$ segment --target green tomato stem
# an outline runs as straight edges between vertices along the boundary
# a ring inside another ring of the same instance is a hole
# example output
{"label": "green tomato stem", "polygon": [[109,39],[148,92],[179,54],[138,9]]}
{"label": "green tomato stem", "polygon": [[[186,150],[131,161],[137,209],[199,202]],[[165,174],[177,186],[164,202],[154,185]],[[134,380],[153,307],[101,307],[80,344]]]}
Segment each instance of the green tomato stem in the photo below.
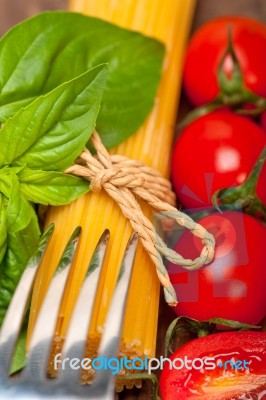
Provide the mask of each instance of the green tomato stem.
{"label": "green tomato stem", "polygon": [[225,327],[227,331],[228,330],[249,330],[262,328],[259,326],[242,323],[237,321],[219,318],[214,318],[207,321],[199,321],[188,317],[180,316],[171,322],[168,328],[166,333],[165,344],[165,357],[167,357],[175,352],[183,343],[175,339],[182,337],[186,331],[188,333],[186,342],[192,338],[188,339],[190,334],[199,338],[206,336],[210,334],[221,332],[219,328],[221,326]]}
{"label": "green tomato stem", "polygon": [[198,107],[189,112],[185,117],[178,125],[178,131],[180,131],[197,119],[214,111],[224,106],[219,96],[215,99],[215,100],[200,107]]}
{"label": "green tomato stem", "polygon": [[[232,37],[232,30],[230,25],[228,28],[228,40],[227,47],[223,55],[219,64],[218,71],[218,84],[220,88],[221,94],[229,96],[227,97],[235,96],[238,94],[241,96],[244,85],[243,77],[239,62],[234,49]],[[225,62],[228,57],[230,57],[232,61],[233,65],[232,75],[229,77],[225,74],[224,67]]]}
{"label": "green tomato stem", "polygon": [[251,172],[246,180],[240,185],[236,187],[232,188],[226,188],[219,190],[213,194],[212,199],[213,204],[217,209],[218,205],[225,205],[232,204],[237,208],[241,208],[244,212],[262,220],[262,222],[266,222],[266,207],[258,197],[256,193],[257,186],[261,171],[265,161],[266,157],[266,147],[264,147]]}

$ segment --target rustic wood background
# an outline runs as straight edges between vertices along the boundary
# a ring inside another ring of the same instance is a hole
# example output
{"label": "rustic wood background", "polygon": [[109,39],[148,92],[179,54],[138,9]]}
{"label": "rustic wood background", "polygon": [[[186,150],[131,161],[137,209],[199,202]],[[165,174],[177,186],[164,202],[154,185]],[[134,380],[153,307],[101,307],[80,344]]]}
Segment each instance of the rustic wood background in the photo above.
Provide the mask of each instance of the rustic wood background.
{"label": "rustic wood background", "polygon": [[[236,14],[254,17],[266,23],[266,1],[264,0],[198,0],[197,8],[193,26],[193,30],[203,23],[212,18],[223,15]],[[67,0],[1,0],[0,3],[0,36],[13,25],[22,20],[44,10],[67,9]]]}
{"label": "rustic wood background", "polygon": [[[198,0],[197,7],[192,28],[192,31],[208,20],[218,16],[227,15],[239,15],[253,17],[266,23],[266,0]],[[67,8],[68,0],[0,0],[0,36],[8,30],[13,25],[26,18],[45,10],[63,10]],[[163,354],[163,346],[165,331],[169,324],[175,316],[169,307],[165,306],[164,301],[162,301],[160,310],[159,331],[157,349],[158,355]],[[145,393],[145,390],[140,393],[134,390],[120,395],[118,399],[146,399],[151,397]],[[181,110],[186,109],[186,103],[183,99],[181,103]]]}

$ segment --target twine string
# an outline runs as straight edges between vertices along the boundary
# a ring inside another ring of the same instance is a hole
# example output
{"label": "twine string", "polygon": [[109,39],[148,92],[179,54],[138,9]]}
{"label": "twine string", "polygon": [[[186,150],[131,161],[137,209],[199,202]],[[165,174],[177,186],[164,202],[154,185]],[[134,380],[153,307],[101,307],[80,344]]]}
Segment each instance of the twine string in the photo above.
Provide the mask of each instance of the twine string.
{"label": "twine string", "polygon": [[[174,307],[177,303],[176,294],[170,281],[168,273],[163,262],[163,256],[168,260],[183,267],[188,270],[195,270],[208,263],[213,259],[215,242],[213,236],[204,228],[192,220],[189,216],[175,208],[175,196],[171,189],[171,185],[169,181],[161,176],[158,171],[139,162],[120,155],[110,155],[102,143],[96,130],[91,137],[91,142],[96,151],[96,155],[92,155],[88,149],[84,149],[74,165],[64,171],[89,180],[93,191],[105,190],[108,194],[119,206],[124,216],[129,220],[134,231],[138,233],[141,241],[156,268],[157,275],[164,289],[165,298],[168,304]],[[200,238],[204,244],[203,248],[199,256],[194,260],[186,259],[166,245],[162,239],[156,232],[152,223],[143,213],[136,197],[140,198],[164,216],[174,220],[180,225],[190,230],[192,234]]]}

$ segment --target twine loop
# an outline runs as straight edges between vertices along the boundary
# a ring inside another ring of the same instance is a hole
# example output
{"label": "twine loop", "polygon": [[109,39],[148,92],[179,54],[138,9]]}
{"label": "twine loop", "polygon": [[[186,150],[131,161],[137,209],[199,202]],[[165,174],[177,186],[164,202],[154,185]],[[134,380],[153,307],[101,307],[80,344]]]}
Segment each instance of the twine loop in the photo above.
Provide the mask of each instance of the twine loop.
{"label": "twine loop", "polygon": [[[108,194],[119,206],[123,214],[130,222],[134,231],[137,232],[143,245],[155,266],[158,277],[164,288],[165,298],[168,304],[174,307],[177,303],[176,294],[170,281],[168,273],[163,262],[163,256],[168,260],[189,270],[195,270],[212,261],[214,254],[215,241],[213,236],[203,227],[192,220],[189,216],[175,208],[175,196],[171,189],[171,185],[169,181],[161,176],[157,170],[151,168],[136,160],[132,160],[120,155],[111,155],[103,145],[96,130],[91,137],[91,142],[96,151],[94,156],[88,149],[84,149],[74,165],[64,171],[89,180],[93,191],[105,190]],[[156,232],[152,223],[143,213],[136,197],[143,200],[162,215],[168,218],[173,219],[180,225],[190,230],[192,234],[202,239],[204,246],[199,256],[194,260],[186,259],[168,247]]]}

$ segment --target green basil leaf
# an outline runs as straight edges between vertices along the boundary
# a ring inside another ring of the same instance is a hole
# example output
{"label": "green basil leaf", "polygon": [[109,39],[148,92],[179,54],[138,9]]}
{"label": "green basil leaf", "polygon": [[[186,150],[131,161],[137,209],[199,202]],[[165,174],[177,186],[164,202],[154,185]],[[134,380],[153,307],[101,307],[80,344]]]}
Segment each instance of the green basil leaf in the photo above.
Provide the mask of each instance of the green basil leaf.
{"label": "green basil leaf", "polygon": [[25,164],[32,169],[53,170],[63,170],[73,164],[74,160],[82,151],[90,135],[94,130],[107,75],[107,66],[99,66],[72,80],[63,84],[47,94],[38,98],[25,108],[20,110],[6,122],[1,131],[1,144],[0,165],[11,164]]}
{"label": "green basil leaf", "polygon": [[[23,324],[22,329],[20,333],[12,359],[12,361],[9,373],[12,374],[21,370],[25,366],[26,360],[26,340],[28,328],[29,317],[30,307],[28,307],[25,315]],[[30,260],[27,265],[28,268],[38,265],[40,262],[47,246],[50,240],[54,230],[54,225],[52,224],[48,226],[48,227],[42,235],[39,241],[36,252],[32,256]]]}
{"label": "green basil leaf", "polygon": [[13,294],[21,276],[31,256],[37,248],[40,235],[40,232],[37,217],[32,206],[29,210],[31,217],[29,225],[20,231],[16,232],[7,232],[7,249],[3,260],[0,267],[0,326],[3,319]]}
{"label": "green basil leaf", "polygon": [[1,263],[5,254],[7,245],[7,235],[6,216],[6,209],[4,203],[3,196],[0,192],[0,263]]}
{"label": "green basil leaf", "polygon": [[28,226],[32,217],[32,207],[28,200],[23,196],[21,192],[19,183],[17,175],[13,175],[12,180],[12,184],[7,209],[7,232],[17,232],[23,229]]}
{"label": "green basil leaf", "polygon": [[5,121],[17,111],[34,100],[37,96],[47,93],[63,82],[70,80],[91,68],[102,63],[109,63],[109,72],[107,85],[97,123],[97,128],[101,135],[105,145],[110,146],[116,145],[135,132],[144,121],[152,107],[157,88],[159,82],[164,49],[163,45],[155,39],[148,38],[138,33],[123,29],[101,20],[75,13],[65,12],[47,12],[38,15],[21,23],[10,30],[0,41],[0,120]]}
{"label": "green basil leaf", "polygon": [[10,368],[9,374],[12,374],[21,370],[26,364],[27,357],[26,356],[26,342],[28,327],[27,323],[24,323],[22,330],[20,333],[18,340],[16,344],[15,351],[12,360]]}
{"label": "green basil leaf", "polygon": [[20,189],[27,199],[36,203],[47,205],[61,205],[70,203],[79,196],[89,191],[89,183],[83,179],[70,175],[65,174],[61,172],[56,172],[33,170],[25,168],[18,175],[20,183]]}
{"label": "green basil leaf", "polygon": [[9,166],[4,166],[6,167],[0,168],[0,193],[2,193],[3,194],[5,199],[5,204],[10,195],[12,185],[13,173],[11,173],[11,168],[10,170]]}

